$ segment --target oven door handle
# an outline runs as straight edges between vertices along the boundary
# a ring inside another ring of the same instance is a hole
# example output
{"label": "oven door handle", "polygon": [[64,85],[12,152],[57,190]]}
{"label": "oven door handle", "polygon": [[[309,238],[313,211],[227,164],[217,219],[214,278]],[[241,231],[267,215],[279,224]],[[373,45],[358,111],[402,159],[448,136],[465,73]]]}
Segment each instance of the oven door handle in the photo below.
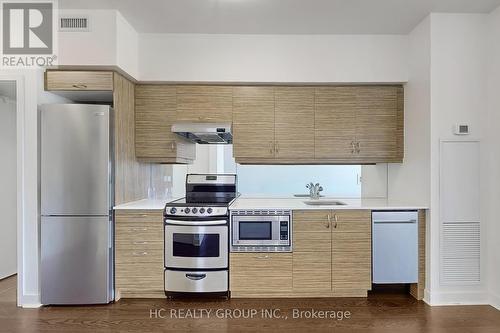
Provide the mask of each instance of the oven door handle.
{"label": "oven door handle", "polygon": [[167,219],[165,222],[166,222],[166,224],[174,225],[195,226],[204,226],[219,225],[223,225],[227,223],[227,221],[226,220],[222,220],[202,221],[184,221]]}

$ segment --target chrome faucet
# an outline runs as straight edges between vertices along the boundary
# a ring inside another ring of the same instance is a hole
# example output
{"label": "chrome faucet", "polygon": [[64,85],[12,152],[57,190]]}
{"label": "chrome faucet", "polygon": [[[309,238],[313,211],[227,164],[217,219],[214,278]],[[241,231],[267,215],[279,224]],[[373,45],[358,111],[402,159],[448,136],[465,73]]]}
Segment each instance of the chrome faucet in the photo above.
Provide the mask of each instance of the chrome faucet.
{"label": "chrome faucet", "polygon": [[319,199],[321,195],[320,194],[321,191],[323,191],[323,187],[318,183],[314,184],[312,182],[308,184],[307,183],[306,188],[308,188],[310,192],[309,194],[311,199]]}

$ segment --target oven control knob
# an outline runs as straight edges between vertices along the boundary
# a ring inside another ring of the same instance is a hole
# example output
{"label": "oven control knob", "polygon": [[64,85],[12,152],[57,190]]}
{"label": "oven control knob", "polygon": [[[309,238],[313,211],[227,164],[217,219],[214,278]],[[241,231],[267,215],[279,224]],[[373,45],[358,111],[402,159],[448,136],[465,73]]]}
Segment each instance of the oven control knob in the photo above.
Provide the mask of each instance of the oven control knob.
{"label": "oven control knob", "polygon": [[193,208],[192,211],[193,214],[196,214],[198,210],[197,208]]}
{"label": "oven control knob", "polygon": [[200,208],[199,212],[202,214],[206,213],[205,212],[205,208]]}
{"label": "oven control knob", "polygon": [[212,208],[208,208],[207,211],[208,214],[211,214],[213,212]]}
{"label": "oven control knob", "polygon": [[186,214],[190,213],[190,208],[185,208],[184,211]]}
{"label": "oven control knob", "polygon": [[172,214],[176,214],[177,210],[177,209],[173,207],[173,208],[170,209],[170,213]]}

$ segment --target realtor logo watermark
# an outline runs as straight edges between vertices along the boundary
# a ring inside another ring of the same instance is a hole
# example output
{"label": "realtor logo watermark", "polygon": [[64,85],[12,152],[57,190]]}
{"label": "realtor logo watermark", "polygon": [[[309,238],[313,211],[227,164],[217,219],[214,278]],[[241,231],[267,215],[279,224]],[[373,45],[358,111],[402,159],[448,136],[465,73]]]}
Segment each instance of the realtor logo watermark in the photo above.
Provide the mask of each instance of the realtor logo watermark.
{"label": "realtor logo watermark", "polygon": [[52,1],[27,2],[23,1],[4,1],[1,3],[2,31],[2,56],[1,67],[39,67],[54,66],[57,58],[55,51],[55,31],[54,22],[56,3]]}

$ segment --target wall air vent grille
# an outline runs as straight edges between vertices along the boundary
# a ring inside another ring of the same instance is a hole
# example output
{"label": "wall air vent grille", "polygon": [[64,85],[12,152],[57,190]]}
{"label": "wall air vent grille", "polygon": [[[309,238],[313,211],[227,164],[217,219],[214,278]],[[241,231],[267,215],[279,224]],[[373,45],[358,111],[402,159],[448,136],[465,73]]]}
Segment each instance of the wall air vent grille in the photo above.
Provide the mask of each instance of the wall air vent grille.
{"label": "wall air vent grille", "polygon": [[462,222],[458,223],[445,223],[442,227],[441,269],[441,284],[448,285],[458,284],[462,285],[469,284],[476,284],[480,283],[480,223],[476,222],[469,223]]}
{"label": "wall air vent grille", "polygon": [[85,16],[72,17],[68,16],[63,17],[61,16],[59,20],[59,31],[68,32],[76,32],[89,31],[89,18]]}

